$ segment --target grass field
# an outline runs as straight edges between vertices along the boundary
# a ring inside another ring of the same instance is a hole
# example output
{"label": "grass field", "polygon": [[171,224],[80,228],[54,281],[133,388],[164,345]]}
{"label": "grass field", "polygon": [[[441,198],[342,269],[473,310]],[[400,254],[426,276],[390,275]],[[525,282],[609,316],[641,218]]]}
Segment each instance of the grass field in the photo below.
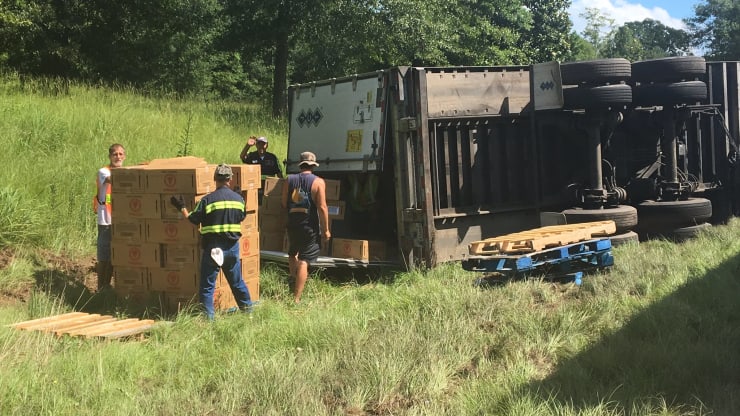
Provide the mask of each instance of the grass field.
{"label": "grass field", "polygon": [[[485,289],[472,284],[479,276],[451,263],[432,269],[372,276],[320,273],[310,279],[301,306],[292,305],[285,269],[267,264],[261,272],[261,302],[252,315],[219,315],[213,324],[194,314],[182,313],[144,338],[119,341],[74,338],[10,329],[8,324],[74,310],[106,310],[124,318],[131,310],[106,295],[90,294],[82,283],[94,251],[94,219],[89,206],[95,170],[106,161],[106,147],[114,141],[126,144],[130,164],[175,155],[183,149],[211,161],[237,162],[245,137],[252,133],[268,135],[279,157],[285,154],[285,121],[266,118],[260,108],[242,104],[160,100],[120,91],[47,83],[23,86],[9,77],[0,81],[0,141],[5,148],[0,160],[0,238],[0,415],[553,415],[740,415],[740,256],[740,220],[712,228],[698,238],[681,244],[658,240],[614,248],[615,266],[584,278],[582,286],[538,280],[518,281]],[[139,315],[163,319],[150,310]]]}

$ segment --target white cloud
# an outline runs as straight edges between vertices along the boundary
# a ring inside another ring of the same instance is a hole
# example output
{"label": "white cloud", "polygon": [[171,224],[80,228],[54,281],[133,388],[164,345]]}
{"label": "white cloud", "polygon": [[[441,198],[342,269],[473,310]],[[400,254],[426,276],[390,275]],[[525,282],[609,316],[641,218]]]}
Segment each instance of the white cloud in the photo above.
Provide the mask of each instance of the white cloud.
{"label": "white cloud", "polygon": [[627,22],[637,21],[641,21],[647,18],[659,21],[663,24],[667,26],[679,29],[686,29],[685,25],[681,19],[672,17],[669,14],[665,9],[658,7],[649,8],[637,3],[631,3],[624,0],[574,0],[570,9],[570,15],[573,22],[573,28],[577,33],[581,33],[585,27],[586,23],[584,19],[579,15],[589,8],[593,8],[597,9],[605,16],[614,20],[614,27],[620,26]]}

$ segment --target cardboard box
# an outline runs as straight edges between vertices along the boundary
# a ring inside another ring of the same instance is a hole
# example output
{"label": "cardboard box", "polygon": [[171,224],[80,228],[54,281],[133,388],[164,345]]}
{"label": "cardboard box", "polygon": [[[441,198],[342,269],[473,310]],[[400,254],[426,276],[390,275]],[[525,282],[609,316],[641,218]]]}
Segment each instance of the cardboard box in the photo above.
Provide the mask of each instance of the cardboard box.
{"label": "cardboard box", "polygon": [[119,299],[123,299],[134,304],[141,305],[153,305],[157,306],[158,302],[156,302],[158,294],[149,290],[144,288],[124,287],[114,286],[114,292]]}
{"label": "cardboard box", "polygon": [[258,232],[258,215],[256,211],[248,212],[247,211],[245,219],[241,223],[241,233],[246,234],[252,232]]}
{"label": "cardboard box", "polygon": [[340,180],[324,179],[326,186],[326,200],[340,200],[340,186],[341,182]]}
{"label": "cardboard box", "polygon": [[275,194],[268,195],[264,195],[259,209],[261,214],[266,215],[279,215],[281,214],[288,215],[284,213],[286,210],[282,208],[282,200],[281,195]]}
{"label": "cardboard box", "polygon": [[334,238],[332,241],[332,257],[349,258],[361,260],[381,260],[385,258],[385,243],[380,241],[356,240],[352,239]]}
{"label": "cardboard box", "polygon": [[264,182],[263,189],[263,195],[265,196],[272,195],[280,198],[282,194],[282,188],[287,182],[285,178],[267,177]]}
{"label": "cardboard box", "polygon": [[174,196],[177,198],[181,197],[188,211],[193,211],[197,203],[202,199],[205,194],[195,195],[197,194],[187,194],[165,193],[166,194],[159,194],[160,200],[159,204],[161,208],[161,213],[160,218],[165,219],[183,219],[182,213],[170,203],[170,199]]}
{"label": "cardboard box", "polygon": [[191,268],[197,271],[200,267],[201,250],[199,244],[162,244],[162,261],[161,263],[163,267],[178,268]]}
{"label": "cardboard box", "polygon": [[237,307],[238,306],[230,287],[224,278],[224,284],[219,285],[218,283],[214,290],[213,301],[214,299],[214,309],[218,311],[219,310],[227,310],[233,307]]}
{"label": "cardboard box", "polygon": [[147,242],[174,244],[198,244],[200,240],[200,234],[198,228],[185,219],[162,219],[156,220],[150,219],[145,221],[145,237]]}
{"label": "cardboard box", "polygon": [[245,280],[255,278],[259,278],[260,272],[260,255],[253,255],[241,259],[241,266],[242,278]]}
{"label": "cardboard box", "polygon": [[116,220],[139,219],[150,219],[161,218],[161,204],[159,195],[145,194],[129,194],[121,193],[121,194],[111,194],[112,216]]}
{"label": "cardboard box", "polygon": [[200,167],[208,165],[205,159],[193,156],[184,156],[182,157],[155,159],[143,164],[143,168],[157,168],[168,169],[178,167]]}
{"label": "cardboard box", "polygon": [[259,301],[260,297],[260,281],[259,277],[253,278],[245,279],[245,283],[248,289],[250,296],[251,301],[256,302],[254,301]]}
{"label": "cardboard box", "polygon": [[259,208],[259,191],[256,189],[250,189],[252,190],[247,190],[240,192],[245,201],[245,211],[257,211]]}
{"label": "cardboard box", "polygon": [[144,175],[146,193],[159,194],[167,193],[174,194],[204,194],[215,190],[215,183],[213,179],[213,169],[209,165],[197,167],[182,167],[170,169],[161,169],[149,168],[142,171]]}
{"label": "cardboard box", "polygon": [[284,215],[259,215],[259,232],[276,233],[283,233],[287,226],[287,214],[284,212],[281,213]]}
{"label": "cardboard box", "polygon": [[136,289],[142,291],[149,290],[148,281],[148,268],[144,267],[116,267],[114,270],[114,274],[113,285],[115,289],[128,289],[132,290]]}
{"label": "cardboard box", "polygon": [[112,240],[120,241],[141,242],[145,241],[145,220],[141,219],[121,218],[113,218],[112,231]]}
{"label": "cardboard box", "polygon": [[240,247],[240,258],[243,258],[255,255],[259,255],[260,245],[259,232],[250,232],[243,235],[239,241]]}
{"label": "cardboard box", "polygon": [[141,166],[135,166],[133,167],[124,167],[111,169],[111,193],[142,193],[144,190],[141,180]]}
{"label": "cardboard box", "polygon": [[232,189],[241,191],[248,190],[255,190],[261,188],[261,166],[258,164],[242,164],[238,165],[229,165],[232,169],[233,175],[231,183]]}
{"label": "cardboard box", "polygon": [[281,232],[260,232],[260,250],[275,251],[284,252],[284,241],[286,233],[284,230]]}
{"label": "cardboard box", "polygon": [[153,243],[140,242],[112,241],[111,246],[111,261],[114,266],[133,267],[159,267],[161,263],[161,249],[159,244]]}
{"label": "cardboard box", "polygon": [[334,219],[336,220],[340,220],[344,219],[346,207],[346,203],[344,201],[328,200],[327,199],[328,213],[330,220]]}
{"label": "cardboard box", "polygon": [[187,294],[192,293],[198,293],[199,281],[199,269],[193,267],[179,268],[149,268],[149,289],[156,291],[163,291],[181,293]]}
{"label": "cardboard box", "polygon": [[179,313],[185,310],[191,310],[198,308],[199,302],[197,293],[162,292],[162,302],[166,311],[170,313]]}

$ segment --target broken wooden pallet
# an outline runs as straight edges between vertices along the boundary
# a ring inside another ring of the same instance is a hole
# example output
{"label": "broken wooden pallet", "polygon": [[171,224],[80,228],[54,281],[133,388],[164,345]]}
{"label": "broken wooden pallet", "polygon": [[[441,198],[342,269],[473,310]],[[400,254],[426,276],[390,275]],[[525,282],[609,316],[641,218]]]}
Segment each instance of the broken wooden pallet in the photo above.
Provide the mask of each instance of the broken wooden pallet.
{"label": "broken wooden pallet", "polygon": [[469,244],[469,255],[492,255],[526,253],[538,251],[548,248],[560,246],[587,240],[597,237],[605,236],[616,233],[616,224],[610,220],[574,224],[547,226],[473,242]]}
{"label": "broken wooden pallet", "polygon": [[155,320],[140,320],[135,318],[119,319],[109,315],[91,314],[80,312],[72,312],[59,315],[25,321],[9,326],[21,330],[31,330],[54,333],[58,336],[67,335],[73,336],[96,337],[112,339],[130,336],[143,333],[158,325]]}

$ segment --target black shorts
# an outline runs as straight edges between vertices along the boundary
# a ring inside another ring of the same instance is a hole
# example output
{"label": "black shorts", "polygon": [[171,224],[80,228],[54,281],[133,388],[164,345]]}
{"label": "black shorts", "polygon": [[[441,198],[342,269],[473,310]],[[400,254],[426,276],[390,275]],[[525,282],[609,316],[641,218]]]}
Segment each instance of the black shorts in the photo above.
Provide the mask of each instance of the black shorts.
{"label": "black shorts", "polygon": [[308,225],[302,225],[287,228],[289,246],[288,253],[290,257],[297,255],[298,259],[308,262],[310,264],[318,258],[320,251],[319,235],[317,231]]}

